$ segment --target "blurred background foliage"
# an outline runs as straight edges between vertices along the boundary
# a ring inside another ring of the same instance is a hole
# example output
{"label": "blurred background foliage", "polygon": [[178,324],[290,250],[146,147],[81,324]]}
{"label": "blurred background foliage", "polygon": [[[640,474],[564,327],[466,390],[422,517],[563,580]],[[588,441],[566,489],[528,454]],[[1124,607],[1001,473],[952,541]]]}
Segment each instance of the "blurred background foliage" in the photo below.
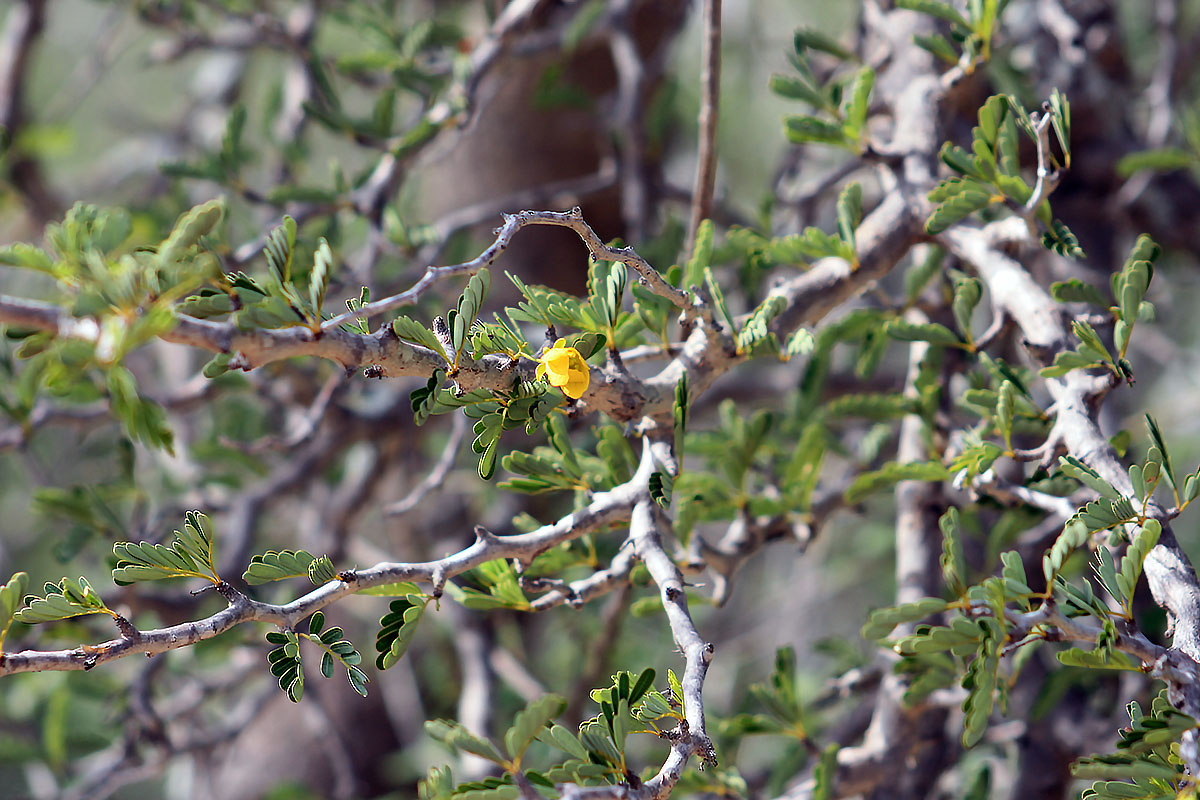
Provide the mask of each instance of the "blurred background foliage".
{"label": "blurred background foliage", "polygon": [[[24,115],[0,152],[0,244],[35,240],[76,201],[129,209],[134,243],[158,243],[182,210],[224,194],[232,262],[286,212],[298,217],[301,264],[322,235],[342,258],[330,293],[338,305],[368,283],[377,297],[407,287],[429,263],[451,263],[479,253],[501,211],[580,204],[603,238],[626,237],[661,270],[680,260],[695,153],[700,37],[698,14],[688,4],[639,2],[637,39],[653,77],[634,114],[649,201],[632,231],[614,180],[585,180],[608,169],[629,130],[614,122],[612,66],[589,36],[603,2],[553,3],[536,25],[570,34],[528,44],[533,56],[496,69],[477,90],[478,118],[466,132],[425,141],[426,125],[454,127],[465,60],[497,16],[498,2],[49,1],[8,3],[0,26],[35,8],[45,19],[24,74]],[[265,648],[254,625],[150,661],[132,658],[91,673],[23,674],[0,680],[0,797],[413,797],[417,780],[447,755],[422,732],[424,719],[460,715],[461,689],[480,669],[491,676],[478,724],[501,732],[531,694],[543,689],[565,695],[574,722],[596,713],[586,695],[614,670],[675,667],[670,635],[645,578],[603,601],[534,615],[435,607],[405,660],[372,678],[372,696],[362,701],[342,682],[311,681],[304,705],[287,704],[263,668]],[[294,360],[208,381],[198,376],[205,355],[155,343],[128,358],[143,390],[163,404],[177,443],[171,455],[134,445],[104,411],[83,403],[24,435],[0,430],[0,575],[23,568],[39,581],[104,573],[112,541],[160,539],[189,507],[213,514],[222,546],[242,555],[287,547],[329,553],[339,566],[435,558],[468,544],[474,524],[508,532],[519,513],[547,522],[570,508],[569,498],[515,495],[479,480],[463,453],[435,489],[400,515],[387,510],[415,489],[457,433],[449,415],[415,428],[407,397],[424,379],[362,380],[316,360]],[[1200,3],[1180,2],[1167,32],[1142,2],[1064,2],[1079,33],[1063,42],[1039,1],[1012,0],[996,55],[966,97],[950,139],[964,141],[979,103],[992,92],[1011,91],[1034,108],[1054,85],[1069,93],[1076,121],[1072,170],[1055,196],[1055,207],[1090,257],[1080,268],[1101,286],[1130,232],[1147,230],[1166,246],[1151,296],[1159,315],[1135,342],[1138,384],[1107,405],[1106,433],[1128,430],[1142,448],[1141,414],[1150,410],[1169,433],[1177,462],[1200,459],[1200,429],[1190,403],[1196,395],[1197,209],[1194,63]],[[858,724],[826,682],[872,660],[858,632],[868,609],[893,602],[891,502],[883,495],[822,520],[822,534],[748,561],[719,609],[706,576],[691,591],[698,625],[717,650],[705,691],[723,764],[734,765],[761,796],[774,796],[810,757],[806,735],[740,737],[736,715],[764,711],[751,688],[776,670],[776,649],[790,646],[798,659],[797,694],[812,702],[812,730]],[[770,74],[787,71],[795,27],[812,27],[848,43],[862,32],[857,4],[746,0],[725,10],[717,222],[785,233],[810,225],[833,229],[835,190],[808,195],[832,169],[873,181],[850,154],[788,143],[779,120],[798,105],[767,90]],[[718,428],[722,397],[744,415],[767,408],[790,434],[799,429],[801,364],[745,367],[707,393],[692,417],[695,432]],[[580,292],[586,263],[577,240],[529,231],[500,265],[527,280]],[[903,348],[856,341],[838,349],[828,391],[894,391],[904,382]],[[170,587],[105,592],[135,618],[164,625],[213,613],[221,601]],[[828,479],[887,459],[892,428],[846,423],[836,429]],[[737,312],[753,307],[763,271],[718,235],[718,254]],[[379,598],[354,597],[328,611],[365,653],[385,605]],[[1066,669],[1047,682],[1040,704],[1077,691],[1100,703],[1125,696],[1111,679]],[[366,193],[386,140],[410,136],[413,153],[382,193]],[[103,624],[86,618],[38,630],[38,646],[70,646],[109,635]],[[1149,96],[1166,36],[1179,50],[1166,101]],[[0,346],[0,399],[19,391],[22,368],[9,341]],[[44,279],[8,269],[0,274],[3,293],[35,296],[51,289]],[[789,454],[792,442],[775,439],[756,457],[758,465]],[[163,738],[165,719],[188,726],[187,746]],[[584,449],[599,418],[572,423]],[[291,599],[294,587],[265,587],[263,599]],[[644,763],[660,762],[665,747],[648,740]],[[595,537],[601,562],[613,555],[613,538]],[[1186,548],[1197,544],[1194,527],[1179,527]],[[1146,150],[1161,153],[1142,163],[1121,160]],[[692,461],[704,463],[704,440],[698,433]],[[426,319],[455,292],[421,308]],[[33,641],[21,625],[8,641]],[[698,524],[719,534],[728,522]]]}

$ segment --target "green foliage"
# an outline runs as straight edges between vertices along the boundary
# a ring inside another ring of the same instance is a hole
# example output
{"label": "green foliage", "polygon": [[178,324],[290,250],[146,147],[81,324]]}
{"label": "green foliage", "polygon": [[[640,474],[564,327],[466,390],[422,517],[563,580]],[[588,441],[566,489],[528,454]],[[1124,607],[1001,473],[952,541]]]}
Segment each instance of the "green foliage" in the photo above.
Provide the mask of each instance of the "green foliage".
{"label": "green foliage", "polygon": [[945,582],[947,586],[956,597],[965,595],[967,585],[966,562],[959,523],[958,508],[950,507],[938,522],[943,535],[942,552],[940,561]]}
{"label": "green foliage", "polygon": [[439,355],[450,365],[451,360],[438,337],[433,332],[418,322],[406,316],[401,316],[392,321],[392,328],[395,334],[400,340],[416,344],[431,350]]}
{"label": "green foliage", "polygon": [[389,612],[380,619],[380,629],[377,633],[375,647],[378,653],[376,665],[380,670],[388,669],[403,657],[411,644],[428,603],[432,599],[415,591],[389,603]]}
{"label": "green foliage", "polygon": [[530,604],[521,587],[517,575],[511,563],[504,559],[497,559],[485,563],[465,574],[469,578],[477,582],[483,589],[452,584],[447,586],[447,592],[465,607],[477,610],[483,610],[497,608],[508,608],[516,610],[530,610]]}
{"label": "green foliage", "polygon": [[513,724],[505,734],[504,741],[507,754],[511,762],[519,765],[523,755],[528,747],[548,724],[566,710],[566,700],[551,693],[531,702],[514,718]]}
{"label": "green foliage", "polygon": [[931,481],[945,480],[951,475],[943,464],[932,462],[890,463],[877,470],[860,473],[843,494],[846,503],[853,505],[861,502],[868,496],[906,480]]}
{"label": "green foliage", "polygon": [[331,678],[335,671],[335,664],[341,664],[353,689],[362,696],[366,697],[368,677],[358,666],[362,661],[362,657],[351,642],[345,639],[343,628],[337,627],[325,628],[325,614],[318,610],[309,618],[307,634],[293,631],[272,631],[265,636],[269,644],[279,645],[268,653],[268,661],[272,675],[276,678],[280,687],[292,702],[299,702],[303,695],[304,677],[300,640],[304,638],[322,650],[320,670],[323,677]]}
{"label": "green foliage", "polygon": [[1195,720],[1171,707],[1164,689],[1153,701],[1151,715],[1145,715],[1136,700],[1127,705],[1131,725],[1119,731],[1118,753],[1082,758],[1071,764],[1071,772],[1077,778],[1098,779],[1082,796],[1088,800],[1115,800],[1119,798],[1172,798],[1177,796],[1185,779],[1183,763],[1176,744],[1183,733],[1195,727]]}
{"label": "green foliage", "polygon": [[16,612],[12,619],[18,622],[33,624],[66,619],[78,616],[101,613],[116,617],[114,612],[110,610],[84,577],[80,577],[78,581],[64,577],[58,584],[48,583],[44,584],[44,597],[28,596],[24,598],[25,607]]}
{"label": "green foliage", "polygon": [[1052,546],[1043,557],[1043,574],[1047,584],[1051,586],[1063,565],[1072,552],[1084,544],[1088,539],[1090,534],[1086,525],[1078,519],[1073,519],[1067,523],[1062,532],[1056,539]]}
{"label": "green foliage", "polygon": [[28,575],[24,572],[16,572],[5,585],[0,586],[0,653],[3,653],[3,642],[17,613],[21,608],[28,581]]}
{"label": "green foliage", "polygon": [[899,625],[921,620],[946,609],[947,602],[939,598],[923,598],[923,599],[891,608],[878,609],[872,612],[860,632],[864,639],[875,641],[885,639]]}
{"label": "green foliage", "polygon": [[[1065,256],[1078,258],[1084,255],[1074,234],[1059,220],[1053,218],[1045,197],[1036,209],[1025,209],[1032,200],[1034,189],[1020,174],[1018,130],[1033,140],[1038,138],[1028,113],[1013,95],[993,95],[978,111],[978,126],[973,128],[970,152],[948,142],[940,149],[940,158],[956,174],[942,181],[928,196],[937,206],[924,226],[930,235],[937,235],[979,212],[1003,206],[1027,216],[1031,213],[1046,226],[1042,236],[1043,246]],[[964,56],[973,57],[978,53],[984,60],[1000,2],[996,0],[972,3],[969,23],[950,5],[932,0],[907,0],[901,5],[951,22],[964,46]],[[1067,167],[1070,162],[1070,104],[1056,88],[1046,106]],[[953,50],[944,38],[924,36],[917,42],[939,57],[956,62]]]}
{"label": "green foliage", "polygon": [[304,675],[298,634],[291,631],[283,632],[271,631],[266,636],[267,642],[279,646],[269,651],[267,657],[271,673],[276,679],[280,688],[292,702],[297,703],[302,699],[304,688]]}
{"label": "green foliage", "polygon": [[202,578],[214,584],[221,584],[221,577],[216,573],[215,543],[208,518],[196,510],[185,513],[185,523],[182,529],[174,532],[175,539],[169,547],[160,544],[145,542],[140,543],[120,542],[114,545],[113,552],[116,557],[116,565],[112,572],[114,582],[121,586],[137,582],[181,577],[190,578]]}
{"label": "green foliage", "polygon": [[888,323],[886,327],[886,334],[892,338],[902,341],[925,341],[937,345],[963,347],[967,346],[957,335],[943,325],[936,323],[913,323],[905,320],[897,319]]}
{"label": "green foliage", "polygon": [[304,550],[285,550],[279,551],[271,551],[253,556],[242,577],[248,585],[257,585],[289,578],[309,575],[309,569],[317,558]]}
{"label": "green foliage", "polygon": [[[964,746],[979,744],[1033,649],[1056,641],[1055,620],[1079,618],[1097,641],[1055,653],[1061,665],[1142,671],[1141,660],[1120,649],[1137,630],[1133,596],[1163,525],[1200,495],[1200,474],[1176,473],[1155,420],[1145,458],[1128,466],[1129,491],[1091,469],[1087,450],[1063,458],[1051,474],[1025,461],[1033,437],[1061,433],[1030,368],[1015,366],[1016,337],[995,311],[989,344],[976,341],[984,282],[947,266],[937,243],[902,277],[867,286],[852,274],[876,243],[863,237],[864,189],[851,183],[811,199],[768,197],[745,227],[701,222],[690,254],[683,251],[684,226],[671,218],[652,247],[667,283],[695,294],[685,314],[614,261],[590,261],[585,298],[510,278],[521,296],[516,307],[481,318],[491,275],[478,270],[443,317],[421,305],[387,322],[395,336],[439,366],[408,398],[415,422],[460,410],[470,421],[479,477],[489,481],[500,464],[512,475],[499,488],[545,497],[514,508],[516,530],[536,530],[538,517],[580,510],[639,471],[640,458],[628,439],[665,420],[661,376],[643,396],[656,404],[646,421],[621,412],[587,430],[589,407],[528,376],[544,330],[605,367],[605,386],[635,411],[649,358],[684,367],[671,410],[675,464],[653,465],[645,490],[671,520],[681,548],[670,555],[690,570],[694,553],[722,555],[739,532],[756,537],[753,547],[794,536],[803,548],[820,528],[862,527],[867,540],[853,543],[854,580],[875,579],[874,519],[847,523],[844,510],[904,481],[955,482],[934,503],[956,502],[940,519],[942,595],[872,611],[861,635],[891,648],[907,704],[960,684]],[[219,145],[163,169],[167,175],[216,183],[231,194],[191,208],[170,205],[194,192],[177,184],[166,203],[139,202],[133,212],[78,205],[47,229],[44,244],[0,247],[0,264],[29,272],[71,323],[96,332],[86,340],[6,328],[0,354],[0,410],[13,424],[2,446],[18,445],[31,463],[59,441],[31,442],[44,418],[87,416],[105,401],[123,428],[121,468],[128,495],[44,487],[36,495],[41,510],[97,537],[123,538],[183,492],[218,496],[297,454],[251,441],[244,417],[294,415],[314,376],[295,363],[226,377],[210,386],[213,413],[179,437],[187,481],[147,463],[139,444],[171,452],[175,442],[165,414],[195,401],[175,386],[140,386],[126,357],[184,319],[188,331],[224,329],[202,374],[211,379],[257,360],[238,342],[268,340],[261,331],[299,327],[279,339],[310,343],[323,354],[370,331],[368,287],[338,285],[338,255],[365,244],[386,254],[362,272],[390,292],[404,265],[470,249],[472,233],[443,240],[445,225],[400,215],[421,207],[403,186],[372,198],[385,163],[401,177],[438,133],[468,123],[478,56],[460,51],[476,37],[441,23],[404,20],[399,6],[354,2],[323,10],[302,43],[306,119],[341,141],[316,147],[300,132],[260,166],[255,148],[274,147],[282,132],[270,120],[285,91],[245,86],[260,103],[232,107]],[[1044,107],[1055,138],[1042,166],[1027,163],[1036,135],[1014,32],[996,30],[1007,0],[899,0],[898,6],[929,16],[914,42],[931,53],[986,94],[968,141],[941,147],[947,177],[930,192],[929,238],[1014,214],[1062,256],[1082,257],[1078,240],[1034,189],[1035,167],[1071,167],[1071,105],[1056,88]],[[532,701],[495,742],[452,721],[429,723],[429,733],[452,749],[489,759],[502,774],[456,785],[449,768],[431,770],[419,790],[425,800],[494,800],[563,792],[558,783],[618,784],[633,795],[649,773],[632,764],[631,734],[654,734],[659,750],[688,732],[682,686],[673,672],[661,690],[649,670],[619,673],[591,695],[600,710],[576,732],[554,722],[567,704],[554,694]],[[751,733],[786,737],[778,763],[747,780],[734,770],[685,773],[675,791],[720,796],[772,795],[808,759],[816,798],[837,796],[838,745],[822,748],[822,726],[845,716],[831,695],[815,698],[791,648],[779,648],[769,677],[732,696],[750,712],[711,722],[723,751]],[[874,73],[892,61],[862,58],[826,34],[807,29],[795,33],[791,72],[771,77],[772,92],[811,107],[783,121],[788,140],[845,149],[846,176],[868,162],[890,171],[903,155],[874,140],[870,110],[890,106]],[[446,593],[469,609],[500,610],[495,643],[511,651],[526,643],[511,611],[532,611],[536,592],[559,591],[612,562],[624,536],[620,514],[605,510],[600,530],[575,531],[528,561],[499,558],[447,579]],[[1110,283],[1111,297],[1077,278],[1050,287],[1055,301],[1091,305],[1072,325],[1074,349],[1058,353],[1041,378],[1096,368],[1131,383],[1130,333],[1155,317],[1148,293],[1159,248],[1143,235]],[[1080,760],[1075,774],[1098,781],[1086,797],[1171,796],[1188,789],[1176,742],[1195,724],[1159,700],[1150,719],[1133,706],[1119,753]],[[206,518],[193,511],[170,543],[118,542],[113,577],[119,584],[175,577],[202,578],[231,595],[215,568],[214,538]],[[318,652],[325,678],[342,666],[354,691],[365,695],[367,679],[356,647],[317,611],[306,628],[267,633],[269,670],[292,702],[304,694],[302,651]],[[46,585],[45,597],[22,598],[29,578],[21,571],[0,589],[0,646],[13,624],[109,613],[126,637],[131,628],[83,578]],[[796,391],[767,407],[753,394],[692,407],[718,367],[765,355],[810,357],[792,373]],[[856,305],[825,316],[815,331],[779,332],[780,319],[794,319],[790,290],[811,260],[845,259]],[[390,459],[391,409],[368,385],[320,395],[335,420],[360,422],[331,431],[340,453],[363,442]],[[376,667],[387,670],[407,654],[432,597],[407,581],[361,591],[391,598],[375,636]],[[251,586],[305,575],[317,586],[340,579],[329,557],[286,548],[253,556],[242,577]],[[1101,495],[1078,510],[1042,555],[1043,591],[1033,591],[1022,558],[1045,528],[1041,507],[1064,502],[1077,483]],[[564,7],[560,33],[569,48],[583,48],[606,21],[604,2]],[[589,101],[556,62],[537,81],[535,104]],[[167,26],[186,42],[206,42],[202,23],[233,8],[184,4]],[[1133,153],[1120,170],[1195,168],[1196,147]],[[326,185],[314,180],[312,164],[355,144],[383,161],[333,167]],[[901,394],[891,341],[930,343]],[[316,459],[304,484],[351,482],[353,458]],[[893,452],[898,419],[920,424],[920,460],[902,463]],[[324,342],[325,301],[357,290],[345,303],[352,319]],[[442,636],[412,663],[421,675],[440,668]],[[953,784],[971,798],[987,796],[990,770]],[[500,389],[463,390],[484,371],[512,379]],[[314,516],[274,508],[271,531]],[[426,698],[439,709],[449,706],[453,675]],[[77,441],[82,463],[105,441],[91,432]],[[1072,670],[1046,680],[1046,698],[1078,677]],[[1176,506],[1162,511],[1152,502],[1165,479]],[[550,678],[562,655],[551,649],[539,666]],[[655,595],[634,600],[633,610],[663,610]],[[630,579],[636,599],[649,579],[640,565]],[[889,191],[887,178],[869,185],[867,204]],[[250,184],[268,173],[287,178],[262,191]],[[720,549],[704,542],[718,527],[729,531]],[[830,231],[790,223],[824,216]],[[41,696],[15,704],[44,712]],[[279,219],[264,233],[252,220]],[[237,240],[223,240],[226,217]],[[489,494],[483,506],[507,509]]]}

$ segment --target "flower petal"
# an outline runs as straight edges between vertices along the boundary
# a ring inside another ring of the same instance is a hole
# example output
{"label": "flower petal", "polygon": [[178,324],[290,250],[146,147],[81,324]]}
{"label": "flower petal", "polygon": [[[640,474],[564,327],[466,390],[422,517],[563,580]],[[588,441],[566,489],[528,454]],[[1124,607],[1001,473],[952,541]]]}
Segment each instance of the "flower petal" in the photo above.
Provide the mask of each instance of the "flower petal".
{"label": "flower petal", "polygon": [[579,399],[586,391],[590,383],[590,375],[586,372],[574,372],[569,380],[561,388],[566,395],[574,399]]}

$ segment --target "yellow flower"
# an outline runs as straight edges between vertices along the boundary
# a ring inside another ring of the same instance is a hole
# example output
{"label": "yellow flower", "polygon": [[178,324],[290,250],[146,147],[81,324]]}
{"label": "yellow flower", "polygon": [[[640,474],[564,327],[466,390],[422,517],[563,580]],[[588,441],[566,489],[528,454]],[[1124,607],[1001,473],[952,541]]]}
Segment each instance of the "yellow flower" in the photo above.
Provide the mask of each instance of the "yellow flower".
{"label": "yellow flower", "polygon": [[568,396],[574,399],[580,398],[588,388],[590,380],[589,367],[576,348],[565,346],[565,340],[561,338],[540,357],[536,373],[537,378],[545,378],[551,385],[559,388]]}

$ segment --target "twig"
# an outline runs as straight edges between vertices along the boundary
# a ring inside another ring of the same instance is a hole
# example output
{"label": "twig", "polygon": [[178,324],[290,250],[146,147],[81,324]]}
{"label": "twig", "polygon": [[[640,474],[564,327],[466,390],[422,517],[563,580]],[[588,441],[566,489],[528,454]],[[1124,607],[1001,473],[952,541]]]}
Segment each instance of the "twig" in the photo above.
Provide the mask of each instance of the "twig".
{"label": "twig", "polygon": [[24,199],[24,204],[36,228],[58,215],[61,205],[46,182],[39,163],[30,156],[14,148],[25,122],[24,94],[26,75],[33,50],[44,28],[46,0],[22,0],[11,7],[4,30],[0,34],[0,151],[7,154],[7,177],[11,184]]}
{"label": "twig", "polygon": [[722,0],[704,0],[703,12],[704,28],[701,81],[702,87],[699,128],[698,156],[689,227],[689,250],[694,247],[696,233],[701,222],[711,216],[716,174],[716,144],[719,115],[721,24]]}
{"label": "twig", "polygon": [[1037,167],[1037,179],[1033,190],[1022,211],[1022,215],[1026,220],[1031,234],[1036,233],[1036,216],[1039,208],[1054,190],[1061,176],[1058,170],[1053,169],[1051,162],[1051,154],[1049,137],[1054,117],[1054,113],[1049,103],[1043,103],[1041,114],[1035,112],[1030,115],[1036,137]]}
{"label": "twig", "polygon": [[462,415],[455,415],[449,438],[438,460],[426,476],[403,498],[383,508],[386,515],[400,515],[412,510],[433,490],[440,487],[454,464],[459,449],[467,429],[467,418]]}
{"label": "twig", "polygon": [[413,305],[438,279],[457,274],[473,273],[493,263],[507,248],[516,232],[528,225],[548,225],[568,228],[576,232],[587,247],[592,256],[600,260],[619,261],[634,269],[652,292],[669,300],[680,309],[688,308],[687,293],[672,286],[647,262],[629,247],[618,249],[605,244],[583,218],[581,210],[577,207],[567,212],[537,211],[523,211],[504,216],[504,224],[496,230],[496,237],[491,245],[475,258],[459,264],[444,266],[429,266],[416,284],[403,292],[368,304],[357,311],[345,313],[322,323],[322,332],[330,331],[354,319],[374,317],[406,305]]}
{"label": "twig", "polygon": [[421,581],[437,585],[449,578],[496,558],[517,558],[527,562],[546,549],[598,528],[627,519],[638,499],[648,495],[648,482],[655,461],[646,457],[631,480],[599,495],[586,507],[528,534],[479,537],[472,545],[440,560],[417,563],[381,563],[366,569],[342,572],[350,581],[334,580],[283,606],[256,601],[232,590],[228,607],[204,619],[140,633],[138,637],[125,637],[96,645],[56,651],[26,651],[0,653],[0,676],[22,672],[83,670],[136,653],[158,654],[212,638],[244,622],[257,621],[271,623],[290,630],[313,612],[364,588],[401,581]]}

